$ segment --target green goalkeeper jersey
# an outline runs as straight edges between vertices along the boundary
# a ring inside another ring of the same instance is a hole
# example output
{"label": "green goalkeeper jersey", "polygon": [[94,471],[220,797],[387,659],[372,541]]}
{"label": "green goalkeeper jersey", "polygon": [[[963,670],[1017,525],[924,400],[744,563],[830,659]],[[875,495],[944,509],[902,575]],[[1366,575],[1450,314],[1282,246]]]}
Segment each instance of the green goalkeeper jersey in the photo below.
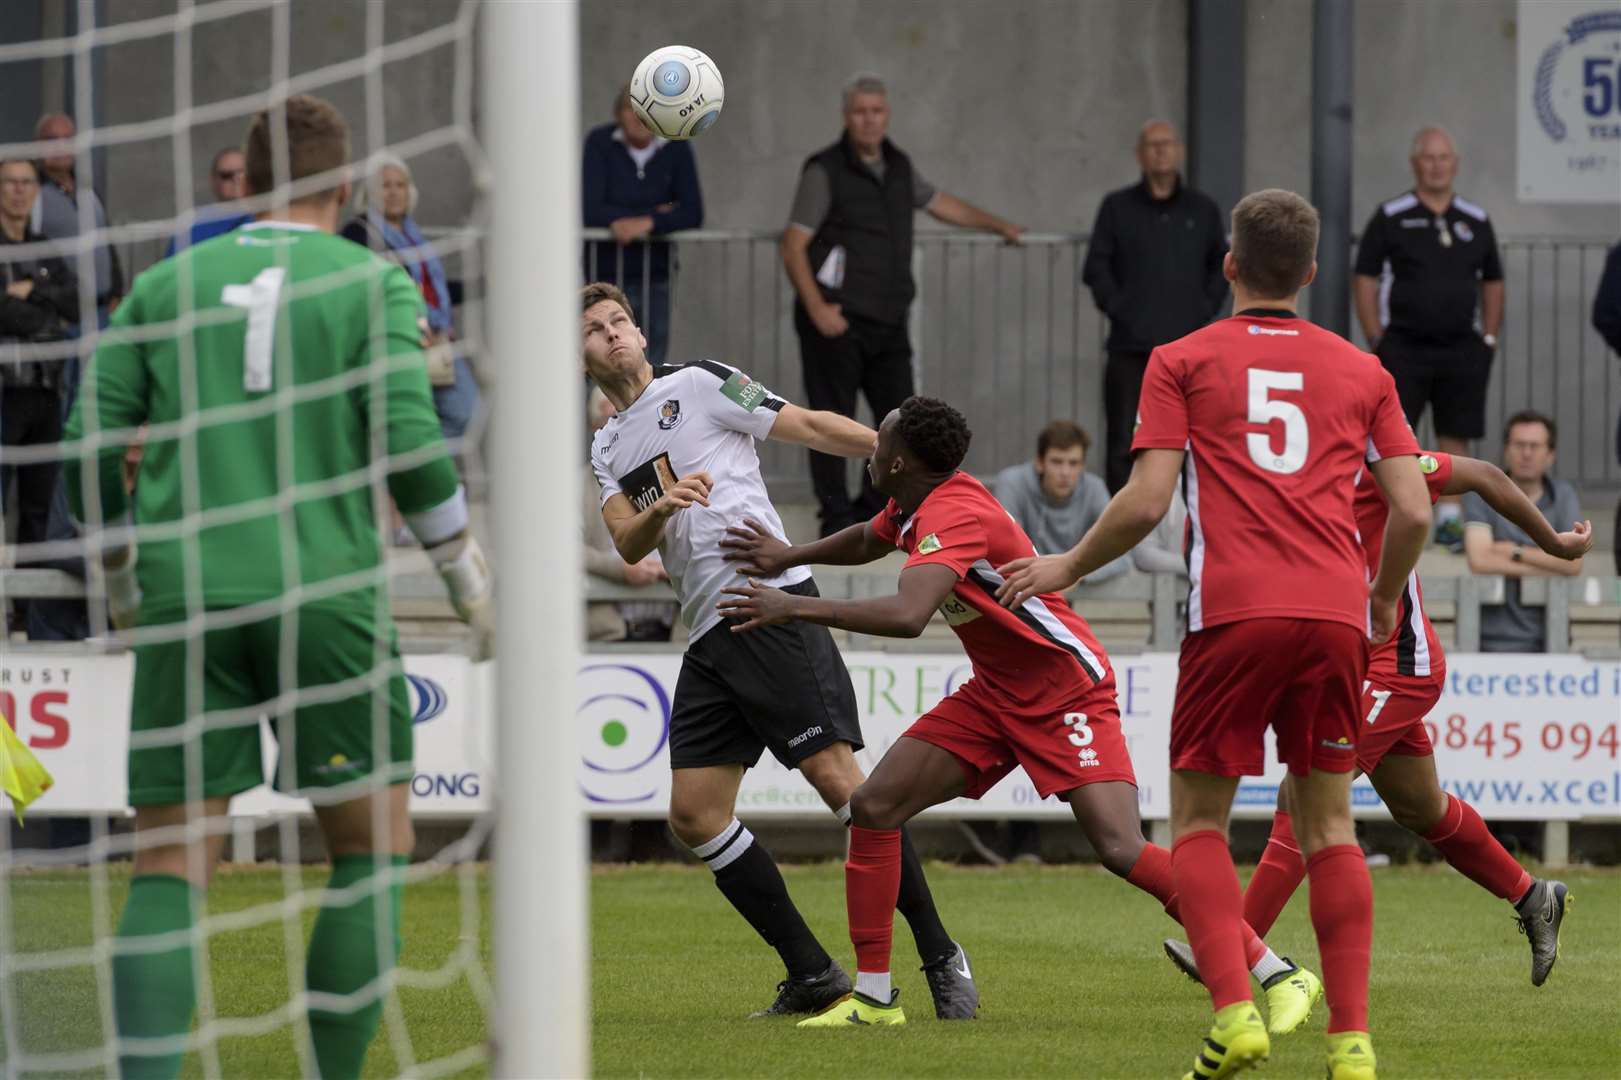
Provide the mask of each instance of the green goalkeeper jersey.
{"label": "green goalkeeper jersey", "polygon": [[[422,353],[423,299],[407,273],[353,242],[310,227],[262,221],[196,246],[143,272],[117,310],[87,369],[66,430],[69,443],[103,431],[101,446],[70,447],[67,475],[70,506],[79,520],[97,524],[86,503],[97,500],[101,525],[136,524],[142,624],[171,621],[195,606],[216,610],[271,600],[303,586],[303,603],[376,610],[382,563],[374,488],[384,471],[395,503],[425,543],[448,538],[467,525],[465,496],[442,441]],[[125,449],[140,424],[152,424],[131,506],[121,478]]]}

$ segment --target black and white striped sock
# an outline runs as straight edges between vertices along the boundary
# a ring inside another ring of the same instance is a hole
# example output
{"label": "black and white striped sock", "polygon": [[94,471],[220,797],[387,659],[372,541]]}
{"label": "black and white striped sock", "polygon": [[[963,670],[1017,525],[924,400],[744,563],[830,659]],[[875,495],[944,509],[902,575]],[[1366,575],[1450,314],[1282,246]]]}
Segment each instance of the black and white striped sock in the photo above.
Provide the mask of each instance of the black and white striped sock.
{"label": "black and white striped sock", "polygon": [[757,842],[750,831],[734,818],[716,837],[690,849],[712,869],[717,887],[767,944],[777,950],[791,978],[811,978],[824,972],[833,962],[806,925],[792,901],[777,866],[764,845]]}
{"label": "black and white striped sock", "polygon": [[710,869],[717,874],[742,856],[754,842],[753,834],[734,817],[726,828],[717,836],[691,849],[694,855],[703,860]]}

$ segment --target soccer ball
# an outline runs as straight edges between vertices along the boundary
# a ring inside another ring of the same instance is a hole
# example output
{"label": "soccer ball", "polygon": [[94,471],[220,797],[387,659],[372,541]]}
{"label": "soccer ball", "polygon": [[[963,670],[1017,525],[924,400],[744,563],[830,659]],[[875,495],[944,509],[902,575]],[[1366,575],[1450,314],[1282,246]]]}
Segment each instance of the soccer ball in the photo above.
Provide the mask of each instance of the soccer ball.
{"label": "soccer ball", "polygon": [[640,62],[630,82],[630,104],[637,115],[655,134],[677,140],[690,139],[707,130],[719,116],[723,105],[724,87],[721,75],[713,61],[701,51],[687,46],[667,46],[651,52]]}

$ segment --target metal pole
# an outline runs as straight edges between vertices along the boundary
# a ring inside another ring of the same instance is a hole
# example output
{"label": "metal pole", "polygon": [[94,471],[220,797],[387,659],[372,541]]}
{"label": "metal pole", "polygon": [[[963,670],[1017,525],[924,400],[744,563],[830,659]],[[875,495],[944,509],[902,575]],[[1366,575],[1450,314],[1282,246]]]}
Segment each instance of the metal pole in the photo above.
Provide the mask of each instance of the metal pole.
{"label": "metal pole", "polygon": [[1311,198],[1322,216],[1317,279],[1309,294],[1311,317],[1315,323],[1342,335],[1350,334],[1350,265],[1352,157],[1353,49],[1353,6],[1351,0],[1314,0],[1312,90]]}
{"label": "metal pole", "polygon": [[486,135],[493,185],[488,271],[491,354],[498,370],[492,472],[501,657],[496,670],[498,773],[494,909],[496,976],[494,1074],[505,1077],[580,1077],[589,1075],[589,971],[586,826],[574,773],[578,755],[573,718],[583,599],[579,575],[553,572],[578,560],[579,470],[558,468],[547,512],[537,513],[531,481],[533,463],[576,461],[583,434],[579,404],[577,291],[579,266],[578,6],[575,0],[545,2],[488,4],[483,7]]}
{"label": "metal pole", "polygon": [[1188,0],[1188,170],[1190,184],[1215,200],[1225,221],[1232,208],[1244,193],[1245,103],[1245,0]]}

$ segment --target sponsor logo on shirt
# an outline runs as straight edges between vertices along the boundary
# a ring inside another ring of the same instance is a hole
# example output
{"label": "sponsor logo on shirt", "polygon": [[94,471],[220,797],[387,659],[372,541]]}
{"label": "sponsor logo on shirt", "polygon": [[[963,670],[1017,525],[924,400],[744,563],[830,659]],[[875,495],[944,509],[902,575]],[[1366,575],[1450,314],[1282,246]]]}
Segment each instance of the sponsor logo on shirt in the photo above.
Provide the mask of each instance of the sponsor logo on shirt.
{"label": "sponsor logo on shirt", "polygon": [[648,509],[668,490],[678,481],[667,452],[661,454],[632,470],[618,481],[621,488],[638,512]]}
{"label": "sponsor logo on shirt", "polygon": [[1432,474],[1438,470],[1439,466],[1439,462],[1437,458],[1432,455],[1425,454],[1419,456],[1419,464],[1422,472],[1426,474]]}
{"label": "sponsor logo on shirt", "polygon": [[957,626],[970,622],[982,617],[982,613],[965,603],[952,593],[939,607],[939,611],[950,626]]}
{"label": "sponsor logo on shirt", "polygon": [[659,408],[659,419],[657,423],[658,428],[662,430],[671,430],[681,421],[680,403],[678,399],[672,398],[662,403]]}
{"label": "sponsor logo on shirt", "polygon": [[768,395],[766,388],[761,384],[753,381],[741,371],[736,371],[720,385],[720,392],[746,411],[754,411],[765,399]]}
{"label": "sponsor logo on shirt", "polygon": [[1283,336],[1299,336],[1299,330],[1265,327],[1252,323],[1247,330],[1250,335]]}
{"label": "sponsor logo on shirt", "polygon": [[941,550],[942,546],[937,534],[931,533],[924,536],[919,542],[916,551],[919,554],[929,554]]}
{"label": "sponsor logo on shirt", "polygon": [[1401,228],[1428,228],[1430,223],[1426,218],[1416,218],[1411,217],[1401,219]]}

